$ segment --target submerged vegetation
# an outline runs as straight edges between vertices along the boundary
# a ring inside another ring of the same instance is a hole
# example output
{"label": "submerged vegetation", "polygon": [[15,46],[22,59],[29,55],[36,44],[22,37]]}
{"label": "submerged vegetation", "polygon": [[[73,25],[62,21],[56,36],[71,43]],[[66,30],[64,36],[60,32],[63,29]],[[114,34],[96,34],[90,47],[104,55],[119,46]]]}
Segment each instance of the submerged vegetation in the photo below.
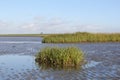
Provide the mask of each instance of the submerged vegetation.
{"label": "submerged vegetation", "polygon": [[60,68],[69,67],[78,67],[83,64],[84,60],[84,55],[82,51],[75,47],[67,47],[63,48],[57,47],[45,47],[47,48],[43,48],[36,56],[36,59],[35,59],[37,63],[41,64],[42,65],[50,66],[55,67],[62,67]]}
{"label": "submerged vegetation", "polygon": [[44,37],[45,38],[41,41],[44,43],[72,43],[87,42],[120,42],[120,33],[112,33],[114,34],[110,33],[112,34],[108,33],[109,34],[105,33],[94,33],[80,32],[76,32],[78,33],[68,34],[55,34]]}

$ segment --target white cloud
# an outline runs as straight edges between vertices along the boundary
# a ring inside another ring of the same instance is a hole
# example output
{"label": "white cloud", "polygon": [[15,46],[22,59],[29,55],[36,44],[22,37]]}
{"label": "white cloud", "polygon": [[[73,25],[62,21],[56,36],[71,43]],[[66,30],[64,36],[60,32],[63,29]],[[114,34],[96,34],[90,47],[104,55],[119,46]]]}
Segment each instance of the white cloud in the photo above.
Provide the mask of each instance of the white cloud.
{"label": "white cloud", "polygon": [[7,32],[9,32],[9,25],[11,25],[7,22],[0,20],[0,33],[3,34]]}
{"label": "white cloud", "polygon": [[21,28],[26,29],[33,31],[37,30],[37,28],[38,28],[36,24],[32,23],[28,24],[24,24]]}
{"label": "white cloud", "polygon": [[0,20],[0,27],[7,27],[8,25],[8,23]]}
{"label": "white cloud", "polygon": [[60,18],[55,18],[57,17],[53,18],[38,17],[40,16],[33,18],[34,19],[30,22],[26,22],[21,24],[11,24],[7,22],[1,21],[0,22],[0,33],[42,33],[40,32],[47,33],[63,33],[78,32],[82,31],[85,32],[99,32],[103,30],[101,26],[92,24],[81,24],[77,22],[75,22],[64,20]]}
{"label": "white cloud", "polygon": [[77,32],[82,31],[86,32],[84,31],[91,32],[96,32],[101,31],[101,27],[100,29],[101,26],[95,25],[85,25],[87,24],[83,25],[85,24],[76,23],[72,23],[66,20],[61,20],[63,19],[57,18],[46,19],[42,18],[41,20],[41,16],[39,19],[39,17],[32,22],[24,24],[21,26],[20,26],[22,31],[23,30],[25,31],[23,32],[38,33],[42,33],[40,32],[47,33],[62,33]]}
{"label": "white cloud", "polygon": [[103,29],[102,28],[100,25],[96,25],[86,24],[88,25],[84,24],[86,25],[80,25],[76,26],[76,30],[84,32],[99,32]]}

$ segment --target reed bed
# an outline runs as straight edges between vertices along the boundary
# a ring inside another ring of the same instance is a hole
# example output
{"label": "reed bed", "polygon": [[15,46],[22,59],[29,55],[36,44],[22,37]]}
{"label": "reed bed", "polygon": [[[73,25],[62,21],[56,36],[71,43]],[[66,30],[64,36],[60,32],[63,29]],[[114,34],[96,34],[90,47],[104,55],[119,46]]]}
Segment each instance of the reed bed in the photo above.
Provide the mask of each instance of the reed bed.
{"label": "reed bed", "polygon": [[120,33],[107,33],[109,34],[105,33],[94,33],[80,32],[76,32],[78,33],[68,34],[55,34],[44,37],[42,41],[44,43],[73,43],[88,42],[120,42]]}
{"label": "reed bed", "polygon": [[42,64],[47,66],[62,67],[60,68],[69,67],[80,67],[80,64],[81,66],[84,62],[84,56],[83,52],[79,49],[75,47],[62,47],[64,48],[56,47],[45,47],[47,48],[43,48],[36,56],[36,57],[35,61],[40,64]]}

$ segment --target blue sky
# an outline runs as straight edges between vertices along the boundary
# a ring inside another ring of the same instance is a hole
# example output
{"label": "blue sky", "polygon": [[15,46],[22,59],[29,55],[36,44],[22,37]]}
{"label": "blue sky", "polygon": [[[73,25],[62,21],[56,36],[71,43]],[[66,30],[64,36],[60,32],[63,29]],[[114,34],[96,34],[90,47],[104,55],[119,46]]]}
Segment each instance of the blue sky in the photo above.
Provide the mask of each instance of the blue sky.
{"label": "blue sky", "polygon": [[80,31],[95,32],[120,32],[120,0],[0,0],[0,34],[23,33],[42,33],[40,32],[47,33],[61,33],[76,32]]}

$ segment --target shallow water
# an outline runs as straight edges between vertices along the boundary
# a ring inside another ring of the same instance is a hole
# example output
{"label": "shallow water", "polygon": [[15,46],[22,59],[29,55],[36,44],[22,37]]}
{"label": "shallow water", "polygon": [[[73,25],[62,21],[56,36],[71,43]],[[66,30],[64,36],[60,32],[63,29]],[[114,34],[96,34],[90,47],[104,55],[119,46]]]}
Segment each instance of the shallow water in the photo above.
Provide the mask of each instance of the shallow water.
{"label": "shallow water", "polygon": [[[41,41],[43,39],[36,37],[0,37],[0,80],[119,80],[120,78],[120,43],[81,43],[75,44],[42,44]],[[83,65],[82,68],[83,69],[76,69],[78,70],[72,69],[67,69],[67,70],[48,68],[43,68],[34,62],[35,54],[42,48],[46,46],[58,46],[62,47],[69,46],[76,46],[82,49],[82,50],[85,54],[86,60],[87,60],[87,64]]]}

